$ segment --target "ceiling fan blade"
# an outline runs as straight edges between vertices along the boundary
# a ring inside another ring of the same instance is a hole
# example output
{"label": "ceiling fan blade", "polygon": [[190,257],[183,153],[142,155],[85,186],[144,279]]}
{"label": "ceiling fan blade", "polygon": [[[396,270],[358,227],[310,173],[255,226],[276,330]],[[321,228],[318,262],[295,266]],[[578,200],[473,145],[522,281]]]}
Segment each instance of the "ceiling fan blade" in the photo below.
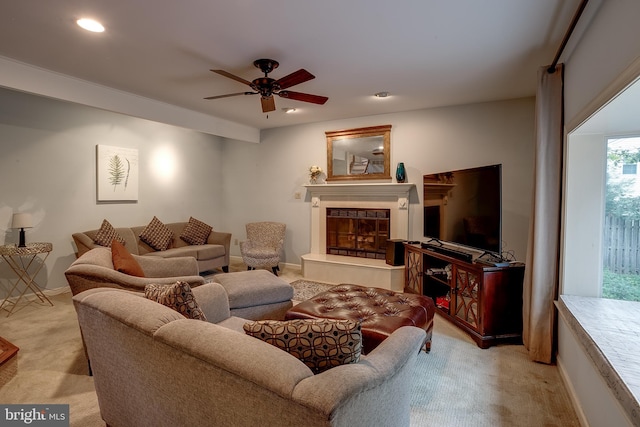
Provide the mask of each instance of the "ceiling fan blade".
{"label": "ceiling fan blade", "polygon": [[283,77],[275,82],[279,85],[281,89],[285,89],[292,86],[308,81],[316,77],[303,68],[299,70],[294,72],[288,75]]}
{"label": "ceiling fan blade", "polygon": [[235,93],[223,95],[206,97],[204,99],[210,100],[212,99],[216,99],[230,97],[241,95],[249,95],[256,94],[258,93],[250,92],[238,92],[240,93]]}
{"label": "ceiling fan blade", "polygon": [[277,94],[282,97],[294,100],[312,103],[319,104],[325,104],[328,99],[328,97],[321,96],[310,94],[291,91],[282,91]]}
{"label": "ceiling fan blade", "polygon": [[262,111],[265,113],[276,110],[275,109],[275,101],[273,96],[272,95],[266,98],[261,96]]}
{"label": "ceiling fan blade", "polygon": [[252,84],[251,82],[240,77],[234,75],[226,71],[222,70],[215,70],[211,69],[210,71],[232,79],[250,86]]}

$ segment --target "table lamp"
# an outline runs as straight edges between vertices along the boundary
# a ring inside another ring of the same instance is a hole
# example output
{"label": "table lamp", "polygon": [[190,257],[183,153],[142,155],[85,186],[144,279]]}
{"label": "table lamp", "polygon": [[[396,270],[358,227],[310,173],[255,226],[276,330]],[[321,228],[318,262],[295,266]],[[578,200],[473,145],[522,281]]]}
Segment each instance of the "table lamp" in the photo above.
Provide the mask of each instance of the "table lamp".
{"label": "table lamp", "polygon": [[26,247],[25,240],[25,233],[24,228],[33,228],[32,221],[32,217],[30,213],[14,213],[12,221],[12,229],[20,229],[19,239],[19,243],[18,247]]}

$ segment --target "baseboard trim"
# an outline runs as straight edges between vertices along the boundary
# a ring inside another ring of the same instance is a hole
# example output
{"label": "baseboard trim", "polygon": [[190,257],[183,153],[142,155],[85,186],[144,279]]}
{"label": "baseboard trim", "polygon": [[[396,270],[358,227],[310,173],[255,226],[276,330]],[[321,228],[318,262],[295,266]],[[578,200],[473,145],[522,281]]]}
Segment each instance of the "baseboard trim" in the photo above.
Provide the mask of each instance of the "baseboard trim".
{"label": "baseboard trim", "polygon": [[581,426],[584,427],[589,427],[589,424],[583,410],[578,398],[576,391],[573,385],[569,379],[568,374],[564,366],[562,358],[558,354],[556,357],[556,364],[558,368],[560,375],[562,381],[568,394]]}

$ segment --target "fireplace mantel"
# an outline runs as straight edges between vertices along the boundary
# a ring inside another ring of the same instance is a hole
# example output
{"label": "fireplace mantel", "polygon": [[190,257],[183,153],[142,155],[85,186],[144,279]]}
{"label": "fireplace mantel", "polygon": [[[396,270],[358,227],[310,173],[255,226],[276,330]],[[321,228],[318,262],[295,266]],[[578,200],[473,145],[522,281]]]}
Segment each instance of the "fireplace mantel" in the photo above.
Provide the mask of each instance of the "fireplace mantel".
{"label": "fireplace mantel", "polygon": [[351,196],[362,197],[371,196],[375,197],[388,196],[395,196],[399,198],[408,198],[410,190],[416,186],[412,183],[368,183],[364,184],[326,184],[304,185],[311,197],[338,196]]}
{"label": "fireplace mantel", "polygon": [[390,209],[391,216],[390,223],[390,238],[408,239],[409,213],[409,194],[412,188],[416,188],[414,183],[367,183],[365,184],[327,184],[305,185],[309,194],[312,209],[311,222],[311,253],[326,254],[326,207],[342,208],[351,208]]}
{"label": "fireplace mantel", "polygon": [[355,283],[402,291],[404,281],[404,266],[388,266],[384,260],[332,255],[326,254],[326,208],[351,208],[388,209],[390,214],[390,224],[389,235],[391,239],[408,239],[409,229],[409,209],[410,193],[416,186],[411,183],[349,183],[347,184],[325,184],[305,185],[311,210],[311,242],[310,253],[301,256],[303,277],[312,280],[334,283]]}

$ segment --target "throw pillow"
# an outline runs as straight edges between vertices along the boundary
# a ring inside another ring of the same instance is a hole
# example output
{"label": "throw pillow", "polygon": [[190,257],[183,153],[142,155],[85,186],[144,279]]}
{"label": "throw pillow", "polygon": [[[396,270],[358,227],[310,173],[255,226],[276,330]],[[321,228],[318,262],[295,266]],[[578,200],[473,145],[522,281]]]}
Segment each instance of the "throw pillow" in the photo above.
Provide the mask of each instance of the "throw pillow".
{"label": "throw pillow", "polygon": [[145,228],[140,235],[140,239],[156,250],[161,251],[168,249],[173,239],[173,232],[155,216]]}
{"label": "throw pillow", "polygon": [[315,373],[319,373],[336,366],[358,362],[361,354],[362,343],[361,322],[352,320],[320,319],[296,319],[288,321],[265,320],[246,323],[243,328],[247,334],[273,345],[291,354],[299,359]]}
{"label": "throw pillow", "polygon": [[132,276],[145,277],[144,272],[140,265],[128,250],[121,243],[114,239],[111,245],[112,259],[115,270]]}
{"label": "throw pillow", "polygon": [[176,283],[168,285],[148,284],[145,287],[145,297],[173,309],[188,318],[193,319],[207,321],[206,317],[204,313],[200,308],[193,294],[190,286],[187,282],[177,281]]}
{"label": "throw pillow", "polygon": [[192,245],[202,245],[206,243],[209,236],[213,228],[207,224],[192,217],[191,216],[188,222],[181,234],[180,238],[186,242]]}
{"label": "throw pillow", "polygon": [[97,232],[95,236],[94,241],[98,245],[106,247],[110,247],[114,239],[124,245],[125,241],[117,232],[111,224],[105,219],[104,219],[100,228]]}

